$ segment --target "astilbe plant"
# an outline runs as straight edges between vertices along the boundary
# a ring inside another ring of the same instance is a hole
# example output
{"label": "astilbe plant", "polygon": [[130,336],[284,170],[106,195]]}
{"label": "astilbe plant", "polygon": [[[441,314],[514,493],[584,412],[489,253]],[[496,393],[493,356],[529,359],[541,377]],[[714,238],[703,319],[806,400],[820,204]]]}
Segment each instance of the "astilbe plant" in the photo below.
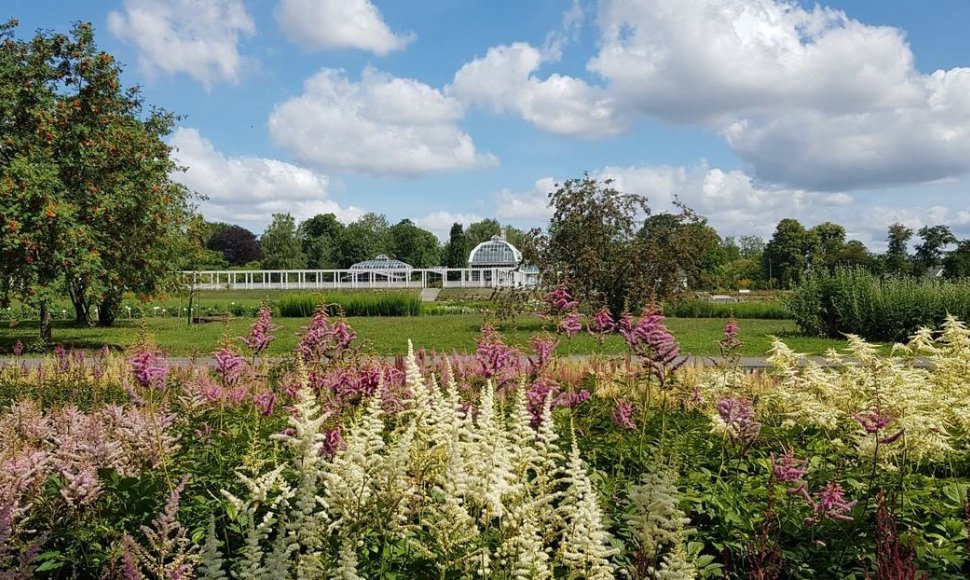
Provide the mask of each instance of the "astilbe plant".
{"label": "astilbe plant", "polygon": [[639,483],[631,487],[628,494],[630,509],[625,522],[637,549],[634,574],[635,578],[659,578],[672,575],[675,570],[689,578],[693,567],[686,557],[685,545],[690,521],[678,505],[679,495],[676,485],[676,475],[664,466],[657,466],[656,470],[644,475]]}
{"label": "astilbe plant", "polygon": [[145,544],[141,544],[127,534],[124,539],[123,576],[126,580],[139,580],[146,578],[161,580],[174,580],[191,578],[199,559],[198,548],[188,536],[187,529],[178,522],[178,514],[180,499],[188,479],[186,475],[171,493],[163,509],[154,519],[151,526],[142,526],[141,531],[145,538]]}
{"label": "astilbe plant", "polygon": [[638,357],[646,367],[650,377],[656,380],[661,389],[666,389],[673,378],[675,372],[687,361],[686,357],[681,357],[680,348],[674,336],[667,328],[659,307],[651,306],[644,309],[639,319],[635,319],[629,314],[625,315],[618,324],[618,331],[626,342],[632,354]]}
{"label": "astilbe plant", "polygon": [[279,329],[279,326],[272,323],[272,320],[270,308],[264,304],[260,309],[256,320],[251,327],[250,333],[247,336],[239,338],[246,346],[249,349],[254,365],[256,360],[276,337],[272,333]]}
{"label": "astilbe plant", "polygon": [[239,476],[249,496],[227,495],[231,514],[247,531],[241,553],[227,555],[238,562],[235,569],[239,577],[257,577],[263,574],[359,578],[380,575],[379,570],[406,564],[393,560],[364,558],[362,548],[370,546],[391,559],[390,546],[410,546],[420,558],[407,566],[428,566],[442,575],[480,575],[611,577],[614,566],[608,561],[612,554],[597,497],[575,446],[565,467],[556,446],[551,397],[544,399],[539,427],[533,428],[524,388],[511,389],[511,412],[507,414],[498,406],[491,381],[486,383],[474,413],[467,412],[453,377],[442,388],[423,377],[411,348],[403,372],[408,396],[394,415],[386,414],[380,388],[366,398],[354,419],[340,431],[346,445],[326,460],[323,412],[317,404],[305,374],[297,395],[288,433],[278,436],[292,459],[259,477]]}

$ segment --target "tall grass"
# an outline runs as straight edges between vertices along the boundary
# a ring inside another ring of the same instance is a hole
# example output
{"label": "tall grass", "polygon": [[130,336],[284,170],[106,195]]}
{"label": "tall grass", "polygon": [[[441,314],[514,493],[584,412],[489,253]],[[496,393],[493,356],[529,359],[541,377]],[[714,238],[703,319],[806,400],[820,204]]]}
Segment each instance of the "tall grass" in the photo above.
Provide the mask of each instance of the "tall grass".
{"label": "tall grass", "polygon": [[325,295],[305,294],[288,295],[281,298],[276,305],[280,318],[303,318],[311,316],[321,304],[326,304],[329,315],[336,315],[341,312],[347,316],[363,317],[378,316],[396,317],[407,316],[418,316],[423,312],[420,296],[414,293],[396,292],[375,292],[373,293],[329,293]]}
{"label": "tall grass", "polygon": [[785,304],[768,302],[736,302],[726,303],[695,300],[664,305],[664,314],[669,317],[686,318],[721,318],[790,320],[793,316]]}
{"label": "tall grass", "polygon": [[899,277],[879,277],[861,269],[838,269],[834,273],[818,272],[806,276],[789,299],[788,305],[801,331],[809,335],[839,337],[845,334],[855,334],[872,341],[903,341],[923,326],[938,327],[949,313],[963,320],[970,319],[970,280],[941,280],[929,278]]}

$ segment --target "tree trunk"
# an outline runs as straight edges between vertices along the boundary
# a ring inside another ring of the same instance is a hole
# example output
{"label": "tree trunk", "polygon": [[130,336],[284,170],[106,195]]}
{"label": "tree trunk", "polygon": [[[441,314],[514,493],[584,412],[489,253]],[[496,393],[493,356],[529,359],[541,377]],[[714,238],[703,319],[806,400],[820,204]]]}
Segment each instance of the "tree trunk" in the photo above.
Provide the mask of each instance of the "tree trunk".
{"label": "tree trunk", "polygon": [[98,309],[98,326],[103,328],[112,327],[120,309],[121,303],[121,296],[111,292],[107,292]]}
{"label": "tree trunk", "polygon": [[40,304],[40,338],[42,342],[49,343],[52,341],[51,314],[47,301],[43,300]]}

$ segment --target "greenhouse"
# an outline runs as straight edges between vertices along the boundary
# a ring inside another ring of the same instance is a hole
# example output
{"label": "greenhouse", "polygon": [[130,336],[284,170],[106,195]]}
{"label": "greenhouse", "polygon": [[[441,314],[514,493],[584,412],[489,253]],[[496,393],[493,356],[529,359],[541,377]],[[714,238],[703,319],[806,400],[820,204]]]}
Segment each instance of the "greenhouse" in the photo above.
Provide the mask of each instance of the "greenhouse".
{"label": "greenhouse", "polygon": [[392,281],[408,281],[413,269],[411,265],[382,254],[372,259],[352,264],[344,278],[345,280],[360,281],[375,281],[379,280]]}
{"label": "greenhouse", "polygon": [[478,244],[471,252],[469,256],[469,268],[517,268],[522,261],[522,253],[505,239],[504,235],[500,236],[493,236],[490,240]]}

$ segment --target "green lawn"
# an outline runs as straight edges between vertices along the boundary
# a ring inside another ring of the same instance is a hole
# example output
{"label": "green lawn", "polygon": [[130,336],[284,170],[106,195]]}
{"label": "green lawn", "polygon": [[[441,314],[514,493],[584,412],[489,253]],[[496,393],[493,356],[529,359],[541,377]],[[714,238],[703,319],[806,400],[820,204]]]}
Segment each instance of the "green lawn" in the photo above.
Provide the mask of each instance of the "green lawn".
{"label": "green lawn", "polygon": [[[157,344],[174,356],[204,355],[215,349],[224,337],[231,338],[247,334],[252,320],[239,318],[226,323],[187,325],[184,319],[166,318],[150,318],[138,320],[123,320],[114,328],[77,328],[66,322],[56,322],[53,333],[55,342],[73,348],[96,349],[104,345],[120,350],[136,344],[143,332],[152,336]],[[483,317],[477,314],[461,314],[397,318],[375,317],[354,317],[347,319],[369,351],[375,354],[403,354],[409,337],[417,348],[447,352],[473,352]],[[769,350],[772,335],[779,336],[798,352],[821,353],[830,348],[841,348],[846,343],[839,340],[799,337],[794,322],[784,320],[741,320],[740,338],[744,341],[743,355],[762,356]],[[722,337],[724,320],[669,318],[668,325],[680,342],[683,351],[699,355],[718,355],[717,341]],[[584,334],[562,344],[559,354],[624,353],[626,348],[620,337],[612,337],[601,346],[591,337]],[[308,324],[309,319],[276,319],[275,323],[281,326],[269,354],[281,354],[293,350],[300,328]],[[37,322],[24,322],[14,327],[0,326],[0,353],[9,353],[17,339],[30,346],[38,333]],[[508,325],[499,327],[509,343],[525,346],[530,337],[543,329],[542,321],[533,317],[523,317],[515,328]]]}

